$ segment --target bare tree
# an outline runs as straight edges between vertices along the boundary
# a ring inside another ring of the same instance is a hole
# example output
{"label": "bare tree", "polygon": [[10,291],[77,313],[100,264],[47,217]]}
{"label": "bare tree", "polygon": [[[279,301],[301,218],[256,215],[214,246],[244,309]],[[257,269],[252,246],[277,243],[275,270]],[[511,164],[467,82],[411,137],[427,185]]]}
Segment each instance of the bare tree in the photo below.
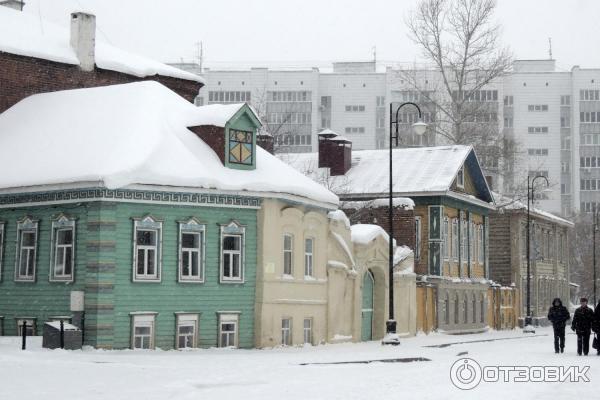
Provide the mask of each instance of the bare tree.
{"label": "bare tree", "polygon": [[[283,108],[278,109],[276,113],[270,113],[268,104],[269,102],[269,92],[266,87],[254,90],[252,94],[252,104],[262,121],[267,125],[263,127],[267,132],[273,136],[276,153],[288,153],[293,151],[295,141],[297,136],[302,135],[302,128],[303,124],[295,119],[304,110],[295,103],[284,104]],[[311,125],[311,122],[305,122],[304,125]]]}
{"label": "bare tree", "polygon": [[[497,92],[485,90],[510,69],[512,62],[511,52],[499,43],[500,26],[492,19],[496,5],[495,0],[422,0],[406,19],[409,36],[422,50],[426,62],[435,66],[436,78],[431,82],[422,78],[426,72],[413,69],[401,72],[402,79],[426,101],[435,105],[435,132],[449,143],[473,145],[477,150],[479,157],[484,160],[483,165],[498,168],[498,161],[507,158],[515,149],[516,145],[513,140],[501,134],[498,121],[498,103]],[[497,97],[489,99],[490,95]]]}
{"label": "bare tree", "polygon": [[579,295],[593,299],[593,262],[592,249],[593,235],[592,214],[581,213],[573,218],[575,225],[568,244],[569,248],[570,264],[570,281],[580,285]]}

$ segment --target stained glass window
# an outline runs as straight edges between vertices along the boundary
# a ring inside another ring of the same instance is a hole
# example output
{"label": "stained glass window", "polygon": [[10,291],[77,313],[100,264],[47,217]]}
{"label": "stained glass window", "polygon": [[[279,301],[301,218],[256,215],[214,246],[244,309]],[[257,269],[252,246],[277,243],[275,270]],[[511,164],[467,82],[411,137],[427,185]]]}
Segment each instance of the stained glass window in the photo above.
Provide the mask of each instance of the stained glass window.
{"label": "stained glass window", "polygon": [[229,129],[229,162],[234,163],[248,165],[253,165],[253,133],[251,132]]}

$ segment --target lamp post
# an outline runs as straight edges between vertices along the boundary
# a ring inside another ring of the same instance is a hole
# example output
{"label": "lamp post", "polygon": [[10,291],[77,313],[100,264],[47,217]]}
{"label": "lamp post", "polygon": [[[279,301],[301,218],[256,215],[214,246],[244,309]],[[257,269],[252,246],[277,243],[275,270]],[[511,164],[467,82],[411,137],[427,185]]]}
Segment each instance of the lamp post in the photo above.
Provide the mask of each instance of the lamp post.
{"label": "lamp post", "polygon": [[[396,322],[394,318],[394,293],[393,282],[394,250],[393,241],[394,236],[393,221],[393,172],[392,165],[393,152],[392,139],[395,139],[397,147],[399,140],[399,125],[401,122],[399,119],[399,112],[402,107],[409,105],[414,106],[418,112],[418,121],[412,125],[414,132],[418,135],[422,135],[428,126],[422,120],[422,114],[418,105],[411,102],[406,102],[399,105],[394,114],[392,102],[390,103],[389,148],[389,208],[388,212],[389,234],[389,317],[386,323],[386,335],[381,344],[389,344],[396,345],[400,344],[399,338],[396,332]],[[396,129],[393,131],[393,126]]]}
{"label": "lamp post", "polygon": [[549,186],[549,180],[543,175],[538,175],[532,178],[528,175],[528,180],[527,193],[528,197],[527,202],[527,212],[526,243],[527,248],[526,252],[527,260],[527,300],[526,298],[527,314],[524,323],[523,333],[535,333],[535,330],[532,325],[531,304],[531,257],[530,250],[531,252],[530,239],[530,204],[535,201],[534,192],[535,188],[534,184],[537,179],[544,179],[548,188]]}
{"label": "lamp post", "polygon": [[596,295],[597,289],[597,281],[596,250],[596,233],[598,229],[598,218],[599,210],[595,210],[593,218],[593,240],[592,244],[593,252],[593,303],[595,307],[597,304],[597,299]]}

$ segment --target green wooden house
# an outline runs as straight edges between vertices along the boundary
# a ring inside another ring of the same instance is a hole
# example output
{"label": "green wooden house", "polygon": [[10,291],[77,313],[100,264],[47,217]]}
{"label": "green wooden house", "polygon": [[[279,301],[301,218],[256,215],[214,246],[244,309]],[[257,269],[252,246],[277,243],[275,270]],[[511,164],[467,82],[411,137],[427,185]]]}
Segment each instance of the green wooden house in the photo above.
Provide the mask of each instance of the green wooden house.
{"label": "green wooden house", "polygon": [[64,91],[30,96],[0,115],[0,158],[4,172],[0,176],[0,334],[41,334],[45,322],[58,319],[69,320],[84,329],[84,343],[100,348],[177,348],[223,346],[252,347],[254,343],[254,313],[257,260],[257,214],[263,198],[310,199],[316,203],[337,203],[337,198],[257,146],[256,133],[261,124],[253,110],[244,104],[196,107],[157,82],[142,82],[98,88]]}

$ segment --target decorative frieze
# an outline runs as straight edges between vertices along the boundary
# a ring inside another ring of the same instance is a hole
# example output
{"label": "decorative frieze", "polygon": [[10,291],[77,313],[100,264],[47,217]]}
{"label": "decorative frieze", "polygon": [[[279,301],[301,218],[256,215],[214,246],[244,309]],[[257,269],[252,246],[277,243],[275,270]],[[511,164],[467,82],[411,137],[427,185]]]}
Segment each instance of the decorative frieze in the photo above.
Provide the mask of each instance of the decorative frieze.
{"label": "decorative frieze", "polygon": [[226,207],[259,208],[262,202],[256,197],[251,197],[221,194],[178,192],[148,191],[124,189],[90,188],[86,189],[80,189],[24,193],[0,194],[0,207],[20,205],[34,205],[49,203],[68,203],[84,201],[118,201],[147,202],[200,205],[205,206],[222,206]]}

